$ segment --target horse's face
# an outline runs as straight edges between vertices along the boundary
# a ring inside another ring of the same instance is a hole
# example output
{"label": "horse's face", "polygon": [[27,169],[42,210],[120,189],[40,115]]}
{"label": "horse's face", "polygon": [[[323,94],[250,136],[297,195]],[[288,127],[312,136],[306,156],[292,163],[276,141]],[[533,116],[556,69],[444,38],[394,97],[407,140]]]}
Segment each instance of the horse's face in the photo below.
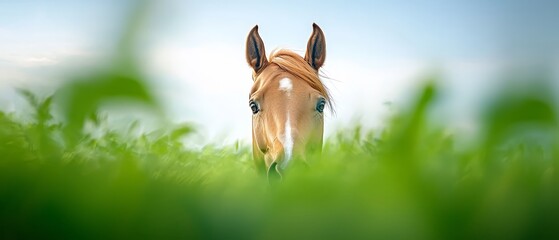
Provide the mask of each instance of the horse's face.
{"label": "horse's face", "polygon": [[258,169],[267,171],[268,175],[281,176],[281,172],[294,158],[304,160],[304,152],[310,150],[321,150],[323,135],[323,112],[330,99],[327,91],[320,81],[318,74],[318,70],[324,62],[325,56],[325,41],[324,36],[320,28],[314,23],[314,30],[308,43],[305,59],[291,51],[283,50],[278,51],[271,55],[269,62],[266,58],[263,42],[258,33],[258,27],[254,26],[247,39],[247,61],[254,70],[253,74],[254,84],[249,95],[249,105],[253,114],[253,154]]}

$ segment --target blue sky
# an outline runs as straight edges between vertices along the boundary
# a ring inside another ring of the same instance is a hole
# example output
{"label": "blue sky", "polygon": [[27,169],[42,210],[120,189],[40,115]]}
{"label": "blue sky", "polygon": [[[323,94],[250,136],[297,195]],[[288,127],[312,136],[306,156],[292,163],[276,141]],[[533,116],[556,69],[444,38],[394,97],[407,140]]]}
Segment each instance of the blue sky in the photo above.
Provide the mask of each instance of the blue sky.
{"label": "blue sky", "polygon": [[[510,67],[540,61],[556,66],[559,54],[559,3],[551,1],[263,1],[181,1],[165,0],[153,2],[152,13],[145,30],[137,45],[143,67],[166,106],[169,113],[176,121],[192,121],[198,123],[209,138],[246,139],[250,137],[250,112],[246,104],[248,91],[251,85],[250,70],[244,61],[244,43],[247,32],[257,23],[268,53],[278,46],[302,52],[310,35],[312,22],[318,23],[325,32],[327,44],[327,57],[324,71],[329,78],[324,81],[332,90],[337,105],[338,115],[327,117],[327,132],[347,124],[358,117],[375,128],[387,113],[385,102],[403,102],[420,77],[434,69],[443,73],[445,77],[441,85],[452,97],[446,100],[450,109],[464,109],[441,111],[457,121],[457,126],[468,129],[476,111],[467,107],[476,104],[497,83],[487,82]],[[18,108],[12,87],[25,87],[45,90],[56,85],[69,67],[81,64],[92,64],[111,54],[114,41],[128,12],[131,1],[20,0],[22,1],[0,1],[0,107],[11,109]],[[227,104],[226,109],[209,107],[208,103]]]}

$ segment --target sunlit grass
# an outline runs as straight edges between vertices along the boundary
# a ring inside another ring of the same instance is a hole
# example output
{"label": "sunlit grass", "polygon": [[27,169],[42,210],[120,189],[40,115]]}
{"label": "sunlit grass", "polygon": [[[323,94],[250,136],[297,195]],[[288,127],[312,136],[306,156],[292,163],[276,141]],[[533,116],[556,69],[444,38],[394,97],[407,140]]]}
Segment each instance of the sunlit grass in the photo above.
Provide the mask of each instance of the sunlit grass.
{"label": "sunlit grass", "polygon": [[[441,93],[432,79],[427,81],[408,105],[385,122],[382,129],[365,129],[358,124],[345,127],[326,140],[322,155],[308,155],[309,165],[295,165],[288,170],[282,182],[272,186],[254,169],[250,147],[244,144],[225,146],[215,142],[200,149],[185,145],[183,139],[190,137],[196,129],[188,124],[166,124],[148,132],[135,131],[141,120],[123,128],[114,126],[100,110],[116,102],[143,105],[155,115],[164,114],[134,62],[132,44],[140,20],[132,18],[129,29],[120,39],[121,51],[108,67],[87,71],[83,75],[73,77],[52,96],[41,98],[26,90],[19,91],[33,110],[29,119],[19,118],[17,114],[0,112],[0,239],[32,238],[77,239],[209,238],[232,239],[375,239],[467,239],[490,238],[528,239],[557,238],[559,226],[559,134],[557,91],[539,78],[520,79],[520,85],[504,87],[482,107],[486,113],[477,123],[483,131],[474,139],[467,139],[434,119],[431,111]],[[60,111],[55,118],[53,106],[57,106]]]}
{"label": "sunlit grass", "polygon": [[[283,182],[272,187],[253,168],[250,149],[242,144],[222,147],[208,146],[198,150],[184,146],[182,138],[190,135],[194,129],[186,124],[136,135],[129,132],[103,129],[95,138],[85,130],[66,134],[67,124],[53,118],[50,109],[52,98],[39,99],[27,91],[21,91],[34,109],[33,121],[23,121],[9,114],[1,113],[0,146],[0,207],[3,237],[106,238],[148,237],[263,238],[342,238],[365,237],[400,238],[533,238],[553,236],[559,215],[559,194],[557,168],[559,148],[558,141],[557,108],[550,89],[547,93],[538,85],[534,85],[535,92],[525,88],[519,94],[513,90],[503,90],[488,104],[486,116],[480,123],[485,133],[469,147],[455,146],[461,136],[448,133],[445,126],[433,124],[428,113],[437,95],[436,85],[427,84],[410,106],[386,122],[386,127],[378,132],[352,125],[326,140],[322,156],[310,156],[311,166],[295,166],[288,171]],[[94,129],[108,124],[105,119],[94,115],[69,121],[82,121]]]}

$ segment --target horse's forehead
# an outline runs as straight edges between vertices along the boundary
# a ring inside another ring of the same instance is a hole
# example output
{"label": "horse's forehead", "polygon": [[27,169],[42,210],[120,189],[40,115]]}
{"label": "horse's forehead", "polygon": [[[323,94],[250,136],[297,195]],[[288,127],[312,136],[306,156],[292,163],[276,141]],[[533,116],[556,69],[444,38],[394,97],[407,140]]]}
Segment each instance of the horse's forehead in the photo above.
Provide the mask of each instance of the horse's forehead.
{"label": "horse's forehead", "polygon": [[293,87],[293,83],[291,79],[287,77],[283,78],[279,81],[279,90],[285,92],[289,94],[292,91]]}
{"label": "horse's forehead", "polygon": [[254,84],[252,89],[251,94],[257,93],[263,95],[261,94],[280,95],[286,95],[282,93],[285,93],[291,96],[291,93],[296,92],[300,93],[313,91],[312,87],[303,80],[288,74],[280,74],[275,76],[267,78],[263,77],[259,78]]}

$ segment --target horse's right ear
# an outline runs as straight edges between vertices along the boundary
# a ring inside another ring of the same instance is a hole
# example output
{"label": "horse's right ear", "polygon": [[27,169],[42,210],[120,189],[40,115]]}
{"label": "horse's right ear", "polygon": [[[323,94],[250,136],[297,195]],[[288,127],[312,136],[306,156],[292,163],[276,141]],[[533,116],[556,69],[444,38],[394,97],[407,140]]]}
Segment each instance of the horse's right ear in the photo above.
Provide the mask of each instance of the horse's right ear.
{"label": "horse's right ear", "polygon": [[246,59],[249,65],[253,68],[255,72],[259,72],[263,67],[267,65],[268,61],[267,62],[265,51],[264,44],[261,38],[258,33],[258,24],[249,32],[247,39],[246,46]]}

